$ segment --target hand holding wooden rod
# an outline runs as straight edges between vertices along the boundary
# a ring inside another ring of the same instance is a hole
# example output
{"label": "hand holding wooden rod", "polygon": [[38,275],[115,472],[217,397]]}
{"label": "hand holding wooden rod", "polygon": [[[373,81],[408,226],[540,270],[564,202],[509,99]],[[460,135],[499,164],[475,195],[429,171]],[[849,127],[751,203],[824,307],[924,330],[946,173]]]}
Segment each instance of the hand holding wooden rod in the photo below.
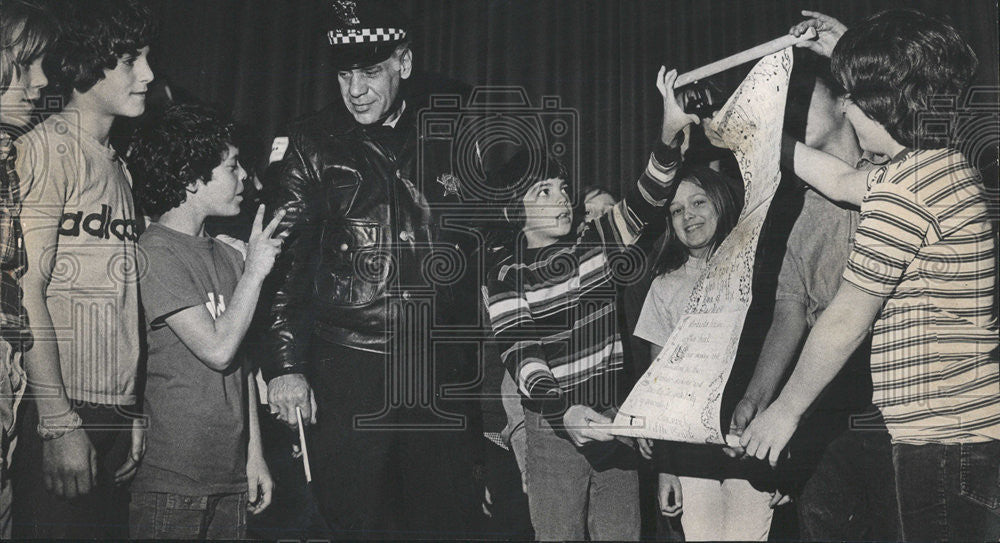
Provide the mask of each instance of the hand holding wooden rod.
{"label": "hand holding wooden rod", "polygon": [[674,88],[678,88],[740,65],[777,52],[803,41],[815,39],[817,35],[815,28],[810,28],[799,37],[786,35],[695,69],[680,75],[674,84]]}

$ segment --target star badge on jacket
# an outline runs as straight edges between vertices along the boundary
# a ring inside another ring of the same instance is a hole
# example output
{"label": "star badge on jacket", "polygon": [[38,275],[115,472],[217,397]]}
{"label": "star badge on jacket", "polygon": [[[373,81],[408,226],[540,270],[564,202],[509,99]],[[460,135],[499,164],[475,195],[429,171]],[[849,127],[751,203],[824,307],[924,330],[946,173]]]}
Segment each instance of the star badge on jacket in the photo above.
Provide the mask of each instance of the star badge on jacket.
{"label": "star badge on jacket", "polygon": [[459,179],[454,175],[450,173],[446,173],[439,176],[436,181],[443,186],[444,196],[447,197],[451,195],[460,196],[460,186]]}

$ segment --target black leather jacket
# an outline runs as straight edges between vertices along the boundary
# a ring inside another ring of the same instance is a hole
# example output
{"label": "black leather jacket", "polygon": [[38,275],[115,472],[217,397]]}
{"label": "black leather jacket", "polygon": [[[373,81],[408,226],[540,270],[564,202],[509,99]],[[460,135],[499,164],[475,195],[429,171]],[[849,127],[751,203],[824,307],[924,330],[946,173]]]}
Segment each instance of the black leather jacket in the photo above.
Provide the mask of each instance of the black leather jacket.
{"label": "black leather jacket", "polygon": [[421,330],[436,325],[452,325],[478,310],[476,291],[466,261],[477,241],[472,229],[443,223],[437,209],[460,206],[452,165],[450,138],[421,136],[415,122],[423,101],[409,97],[396,127],[358,125],[339,102],[316,114],[294,122],[286,133],[289,140],[282,159],[268,168],[264,198],[271,213],[280,207],[287,212],[278,231],[291,230],[283,251],[269,277],[262,305],[266,314],[260,316],[263,347],[257,354],[267,380],[282,374],[304,372],[310,343],[315,339],[373,352],[388,352],[396,332],[412,326],[415,319],[430,318]]}

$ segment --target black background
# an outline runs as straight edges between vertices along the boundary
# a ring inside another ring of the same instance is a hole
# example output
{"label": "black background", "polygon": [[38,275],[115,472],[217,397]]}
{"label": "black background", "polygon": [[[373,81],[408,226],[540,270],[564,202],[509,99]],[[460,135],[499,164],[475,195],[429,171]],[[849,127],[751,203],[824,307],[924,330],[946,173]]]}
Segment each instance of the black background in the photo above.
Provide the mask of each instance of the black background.
{"label": "black background", "polygon": [[[536,107],[547,94],[560,97],[562,106],[576,110],[580,126],[581,184],[605,185],[617,193],[639,173],[659,129],[661,104],[653,79],[660,64],[686,71],[785,34],[791,25],[801,20],[800,9],[814,9],[837,17],[849,26],[885,8],[910,7],[950,20],[970,43],[981,59],[977,84],[998,85],[997,3],[992,0],[958,1],[856,1],[820,0],[632,1],[424,0],[399,3],[414,22],[413,45],[416,68],[446,75],[474,85],[513,85],[523,87]],[[325,62],[328,2],[309,0],[153,0],[163,27],[152,54],[155,74],[193,96],[229,111],[267,144],[283,123],[339,99],[335,75]],[[734,89],[752,63],[716,77],[722,89]]]}

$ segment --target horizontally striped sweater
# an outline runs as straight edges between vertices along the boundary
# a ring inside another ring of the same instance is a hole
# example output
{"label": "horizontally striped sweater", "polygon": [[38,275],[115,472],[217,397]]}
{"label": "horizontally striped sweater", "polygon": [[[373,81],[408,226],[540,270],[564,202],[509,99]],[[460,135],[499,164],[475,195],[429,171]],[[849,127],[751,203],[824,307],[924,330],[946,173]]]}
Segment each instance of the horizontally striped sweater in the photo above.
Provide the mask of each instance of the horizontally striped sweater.
{"label": "horizontally striped sweater", "polygon": [[491,271],[483,293],[502,361],[515,380],[528,408],[548,414],[559,414],[571,405],[585,405],[599,411],[618,406],[625,396],[624,357],[616,305],[616,288],[624,277],[637,277],[636,267],[645,263],[625,253],[651,221],[665,217],[664,205],[672,198],[676,188],[674,177],[680,162],[679,151],[661,144],[651,155],[647,168],[630,192],[604,216],[587,224],[577,238],[536,249],[519,248],[500,260]]}

